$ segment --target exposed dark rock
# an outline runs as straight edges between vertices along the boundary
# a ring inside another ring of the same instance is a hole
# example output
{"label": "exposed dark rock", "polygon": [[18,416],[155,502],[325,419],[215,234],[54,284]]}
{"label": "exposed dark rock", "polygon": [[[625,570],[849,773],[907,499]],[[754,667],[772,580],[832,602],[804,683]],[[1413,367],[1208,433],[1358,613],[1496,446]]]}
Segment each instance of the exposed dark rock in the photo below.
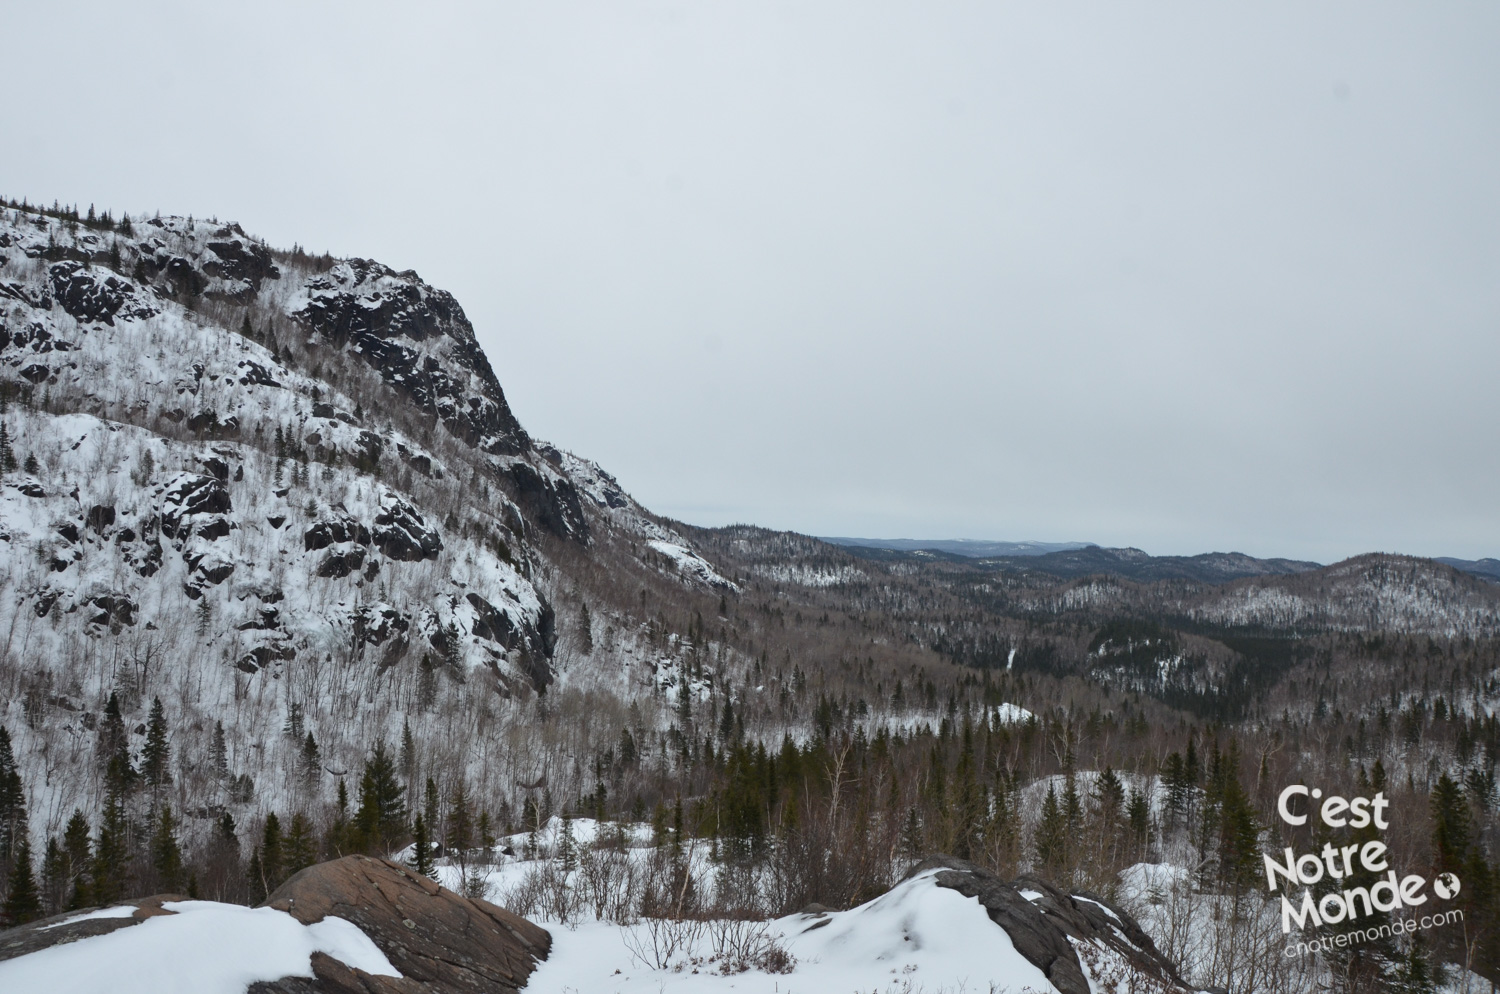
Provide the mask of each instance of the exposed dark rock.
{"label": "exposed dark rock", "polygon": [[536,965],[550,951],[551,937],[544,929],[485,901],[466,899],[391,861],[352,856],[304,869],[276,890],[264,905],[287,912],[308,925],[332,915],[353,922],[383,951],[402,978],[375,977],[323,956],[313,958],[313,980],[293,978],[250,986],[251,994],[434,994],[463,991],[479,994],[510,994],[524,986]]}
{"label": "exposed dark rock", "polygon": [[90,619],[93,624],[108,625],[116,623],[128,626],[134,626],[137,606],[131,598],[123,594],[114,595],[97,595],[87,601],[98,608],[100,613]]}
{"label": "exposed dark rock", "polygon": [[316,575],[323,578],[341,578],[357,571],[363,566],[366,554],[365,548],[356,544],[345,547],[332,549],[322,558],[316,569]]}
{"label": "exposed dark rock", "polygon": [[529,464],[518,460],[509,467],[508,474],[515,488],[518,500],[537,520],[541,525],[559,537],[587,540],[588,528],[576,487],[566,478],[544,476]]}
{"label": "exposed dark rock", "polygon": [[186,537],[185,519],[195,515],[224,514],[232,511],[232,502],[227,488],[218,480],[210,476],[197,476],[184,474],[167,489],[163,496],[163,506],[160,527],[163,534],[170,538]]}
{"label": "exposed dark rock", "polygon": [[113,524],[116,518],[116,508],[111,505],[94,505],[88,511],[85,519],[87,526],[97,534],[102,535],[105,529]]}
{"label": "exposed dark rock", "polygon": [[236,364],[241,373],[239,383],[243,385],[251,384],[269,386],[280,386],[279,382],[271,375],[270,371],[260,364],[250,360],[242,360]]}
{"label": "exposed dark rock", "polygon": [[199,459],[199,461],[211,475],[222,483],[228,481],[228,463],[224,460],[213,456]]}
{"label": "exposed dark rock", "polygon": [[135,285],[122,277],[89,269],[79,262],[63,262],[51,267],[49,274],[53,296],[63,309],[79,321],[97,321],[113,326],[116,315],[125,318],[145,318],[157,313],[137,291]]}
{"label": "exposed dark rock", "polygon": [[313,551],[327,547],[335,543],[357,543],[361,545],[368,545],[372,542],[370,532],[365,526],[350,515],[341,507],[333,507],[328,516],[316,521],[304,534],[304,546],[306,550]]}
{"label": "exposed dark rock", "polygon": [[213,584],[220,584],[231,575],[235,568],[233,563],[225,561],[219,561],[206,565],[200,564],[194,569],[195,576],[200,577],[208,583]]}
{"label": "exposed dark rock", "polygon": [[417,561],[436,558],[443,546],[439,532],[427,526],[423,517],[412,505],[396,494],[387,493],[382,501],[382,512],[376,517],[373,538],[374,542],[387,557],[399,561]]}
{"label": "exposed dark rock", "polygon": [[518,633],[508,616],[494,607],[490,602],[476,593],[471,592],[466,595],[466,599],[474,609],[476,617],[472,632],[475,636],[498,644],[507,649],[511,648],[515,645]]}
{"label": "exposed dark rock", "polygon": [[210,409],[199,412],[187,418],[186,424],[191,431],[210,438],[225,438],[237,435],[240,429],[238,418],[233,416],[220,420],[216,411]]}
{"label": "exposed dark rock", "polygon": [[[1040,969],[1062,994],[1091,994],[1091,988],[1069,938],[1106,947],[1121,955],[1131,966],[1163,986],[1164,992],[1190,990],[1179,976],[1175,965],[1165,958],[1131,916],[1104,899],[1091,894],[1070,895],[1050,883],[1031,876],[1022,876],[1012,883],[968,861],[944,855],[930,855],[910,870],[904,879],[935,869],[935,884],[978,899],[992,920],[1007,932],[1018,953]],[[1042,896],[1030,901],[1021,891],[1032,891]]]}
{"label": "exposed dark rock", "polygon": [[280,272],[272,261],[269,251],[262,245],[236,238],[226,241],[210,241],[206,247],[211,254],[203,258],[202,267],[204,273],[230,283],[243,283],[243,288],[225,291],[222,295],[242,303],[252,299],[265,279],[280,279]]}
{"label": "exposed dark rock", "polygon": [[[487,453],[516,456],[530,449],[530,439],[517,421],[461,307],[451,294],[426,285],[412,272],[399,273],[369,260],[353,259],[339,264],[328,275],[308,280],[309,303],[294,315],[338,346],[356,354],[377,370],[386,382],[408,394],[420,408],[436,413],[452,434]],[[430,353],[435,339],[445,346],[444,362]]]}
{"label": "exposed dark rock", "polygon": [[353,621],[356,639],[377,647],[393,637],[403,637],[410,627],[410,622],[397,610],[389,606],[378,609],[368,607],[355,614]]}

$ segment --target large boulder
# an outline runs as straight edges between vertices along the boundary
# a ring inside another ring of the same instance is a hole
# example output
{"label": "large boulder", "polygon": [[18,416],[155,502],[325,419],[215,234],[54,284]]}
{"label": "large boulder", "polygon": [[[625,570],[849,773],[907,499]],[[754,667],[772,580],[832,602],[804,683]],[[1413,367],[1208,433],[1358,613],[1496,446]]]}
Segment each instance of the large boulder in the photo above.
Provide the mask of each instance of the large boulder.
{"label": "large boulder", "polygon": [[293,876],[270,896],[265,905],[291,914],[306,925],[332,915],[354,923],[375,943],[402,975],[400,979],[366,974],[319,953],[313,956],[314,979],[294,978],[252,985],[253,994],[442,994],[459,991],[481,994],[511,994],[525,985],[537,962],[548,955],[552,937],[537,925],[485,901],[465,898],[396,863],[362,856],[352,856],[310,867]]}
{"label": "large boulder", "polygon": [[[357,925],[401,976],[373,975],[322,952],[312,952],[309,964],[313,977],[289,976],[248,984],[248,994],[512,994],[525,986],[538,961],[547,957],[552,939],[544,929],[487,902],[465,898],[391,861],[352,856],[306,868],[285,883],[261,906],[283,911],[308,927],[332,916]],[[0,932],[0,963],[132,927],[154,917],[191,911],[162,905],[187,899],[173,894],[124,901],[105,910],[68,913]],[[183,949],[183,956],[153,961],[148,969],[171,981],[170,989],[197,989],[190,971],[199,950]],[[66,960],[53,990],[77,990],[76,978],[66,974]]]}
{"label": "large boulder", "polygon": [[930,855],[910,870],[904,879],[935,870],[934,883],[979,900],[992,920],[1007,932],[1017,952],[1041,970],[1061,994],[1091,994],[1093,988],[1079,959],[1079,948],[1090,946],[1117,957],[1130,972],[1147,977],[1164,994],[1192,990],[1180,977],[1176,965],[1162,955],[1131,915],[1099,896],[1085,893],[1069,894],[1049,882],[1025,874],[1012,883],[971,862],[946,855]]}

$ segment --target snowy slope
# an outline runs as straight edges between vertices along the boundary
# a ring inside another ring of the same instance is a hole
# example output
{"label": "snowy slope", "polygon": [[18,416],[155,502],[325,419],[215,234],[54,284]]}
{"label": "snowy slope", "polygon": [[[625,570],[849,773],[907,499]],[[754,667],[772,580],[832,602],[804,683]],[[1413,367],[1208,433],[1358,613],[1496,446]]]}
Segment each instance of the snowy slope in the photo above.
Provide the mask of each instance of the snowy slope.
{"label": "snowy slope", "polygon": [[[394,741],[408,719],[419,741],[448,752],[460,744],[451,722],[524,724],[534,694],[559,680],[557,599],[571,596],[570,570],[608,553],[686,590],[735,589],[687,540],[640,507],[600,467],[531,438],[517,422],[462,310],[450,294],[376,263],[275,252],[234,225],[181,218],[142,219],[127,230],[104,230],[33,212],[0,208],[0,416],[16,463],[0,475],[0,623],[6,668],[0,686],[0,720],[15,737],[35,833],[56,833],[74,806],[95,811],[99,785],[91,754],[98,713],[117,691],[137,748],[150,700],[162,698],[181,763],[176,804],[206,821],[229,800],[225,782],[205,768],[216,721],[224,721],[230,773],[254,777],[253,811],[301,803],[293,725],[315,733],[329,775],[355,769],[374,740]],[[458,760],[493,788],[515,779],[480,752]],[[436,698],[463,702],[440,716]],[[652,542],[681,550],[667,557]]]}
{"label": "snowy slope", "polygon": [[[374,975],[400,977],[387,958],[358,927],[334,916],[308,926],[282,911],[202,901],[165,902],[161,907],[170,913],[148,918],[136,925],[58,945],[0,963],[0,990],[11,992],[54,992],[58,994],[94,994],[105,990],[117,994],[240,994],[255,982],[291,977],[312,978],[311,956],[316,951]],[[137,909],[128,906],[104,911],[127,917]]]}

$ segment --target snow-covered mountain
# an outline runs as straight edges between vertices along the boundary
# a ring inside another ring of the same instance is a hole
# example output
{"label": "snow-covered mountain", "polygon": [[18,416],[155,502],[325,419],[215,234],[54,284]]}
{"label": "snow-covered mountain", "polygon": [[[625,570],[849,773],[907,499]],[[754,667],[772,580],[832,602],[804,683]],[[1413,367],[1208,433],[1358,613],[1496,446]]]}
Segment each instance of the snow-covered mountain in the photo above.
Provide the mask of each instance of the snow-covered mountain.
{"label": "snow-covered mountain", "polygon": [[[229,749],[250,765],[295,708],[343,766],[358,759],[373,737],[392,734],[391,715],[418,713],[438,682],[493,690],[500,699],[525,699],[555,680],[558,627],[554,601],[573,587],[572,572],[609,560],[694,590],[722,592],[735,588],[686,539],[639,506],[598,466],[532,438],[517,421],[462,309],[450,294],[377,263],[277,252],[233,224],[176,217],[99,225],[28,210],[0,209],[0,384],[6,440],[0,498],[0,629],[16,686],[6,724],[59,743],[85,737],[110,689],[124,689],[128,720],[158,695],[168,702],[180,748],[201,753],[217,720],[228,726]],[[70,787],[33,806],[39,830],[51,831],[81,797]],[[17,747],[31,783],[63,782],[29,768],[48,747]]]}

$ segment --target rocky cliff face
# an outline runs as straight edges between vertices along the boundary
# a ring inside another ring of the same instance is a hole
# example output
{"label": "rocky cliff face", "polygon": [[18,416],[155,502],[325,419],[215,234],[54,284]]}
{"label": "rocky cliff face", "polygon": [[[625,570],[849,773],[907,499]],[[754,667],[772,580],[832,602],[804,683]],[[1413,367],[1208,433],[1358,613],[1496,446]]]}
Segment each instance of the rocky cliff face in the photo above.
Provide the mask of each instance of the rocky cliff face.
{"label": "rocky cliff face", "polygon": [[[27,723],[40,737],[89,734],[108,689],[125,688],[127,718],[159,696],[168,701],[181,750],[205,750],[215,722],[230,714],[230,750],[246,756],[275,738],[291,708],[329,719],[317,731],[326,751],[342,742],[352,763],[400,714],[420,714],[436,680],[515,700],[545,689],[555,680],[556,596],[601,554],[639,558],[641,569],[658,566],[654,541],[681,553],[659,570],[691,587],[722,579],[674,533],[644,511],[601,468],[532,439],[520,425],[457,300],[407,273],[361,259],[338,260],[274,251],[232,224],[162,217],[108,229],[35,212],[0,208],[0,390],[6,439],[0,487],[0,631],[7,659],[24,668]],[[47,828],[87,794],[69,789],[49,800]]]}

